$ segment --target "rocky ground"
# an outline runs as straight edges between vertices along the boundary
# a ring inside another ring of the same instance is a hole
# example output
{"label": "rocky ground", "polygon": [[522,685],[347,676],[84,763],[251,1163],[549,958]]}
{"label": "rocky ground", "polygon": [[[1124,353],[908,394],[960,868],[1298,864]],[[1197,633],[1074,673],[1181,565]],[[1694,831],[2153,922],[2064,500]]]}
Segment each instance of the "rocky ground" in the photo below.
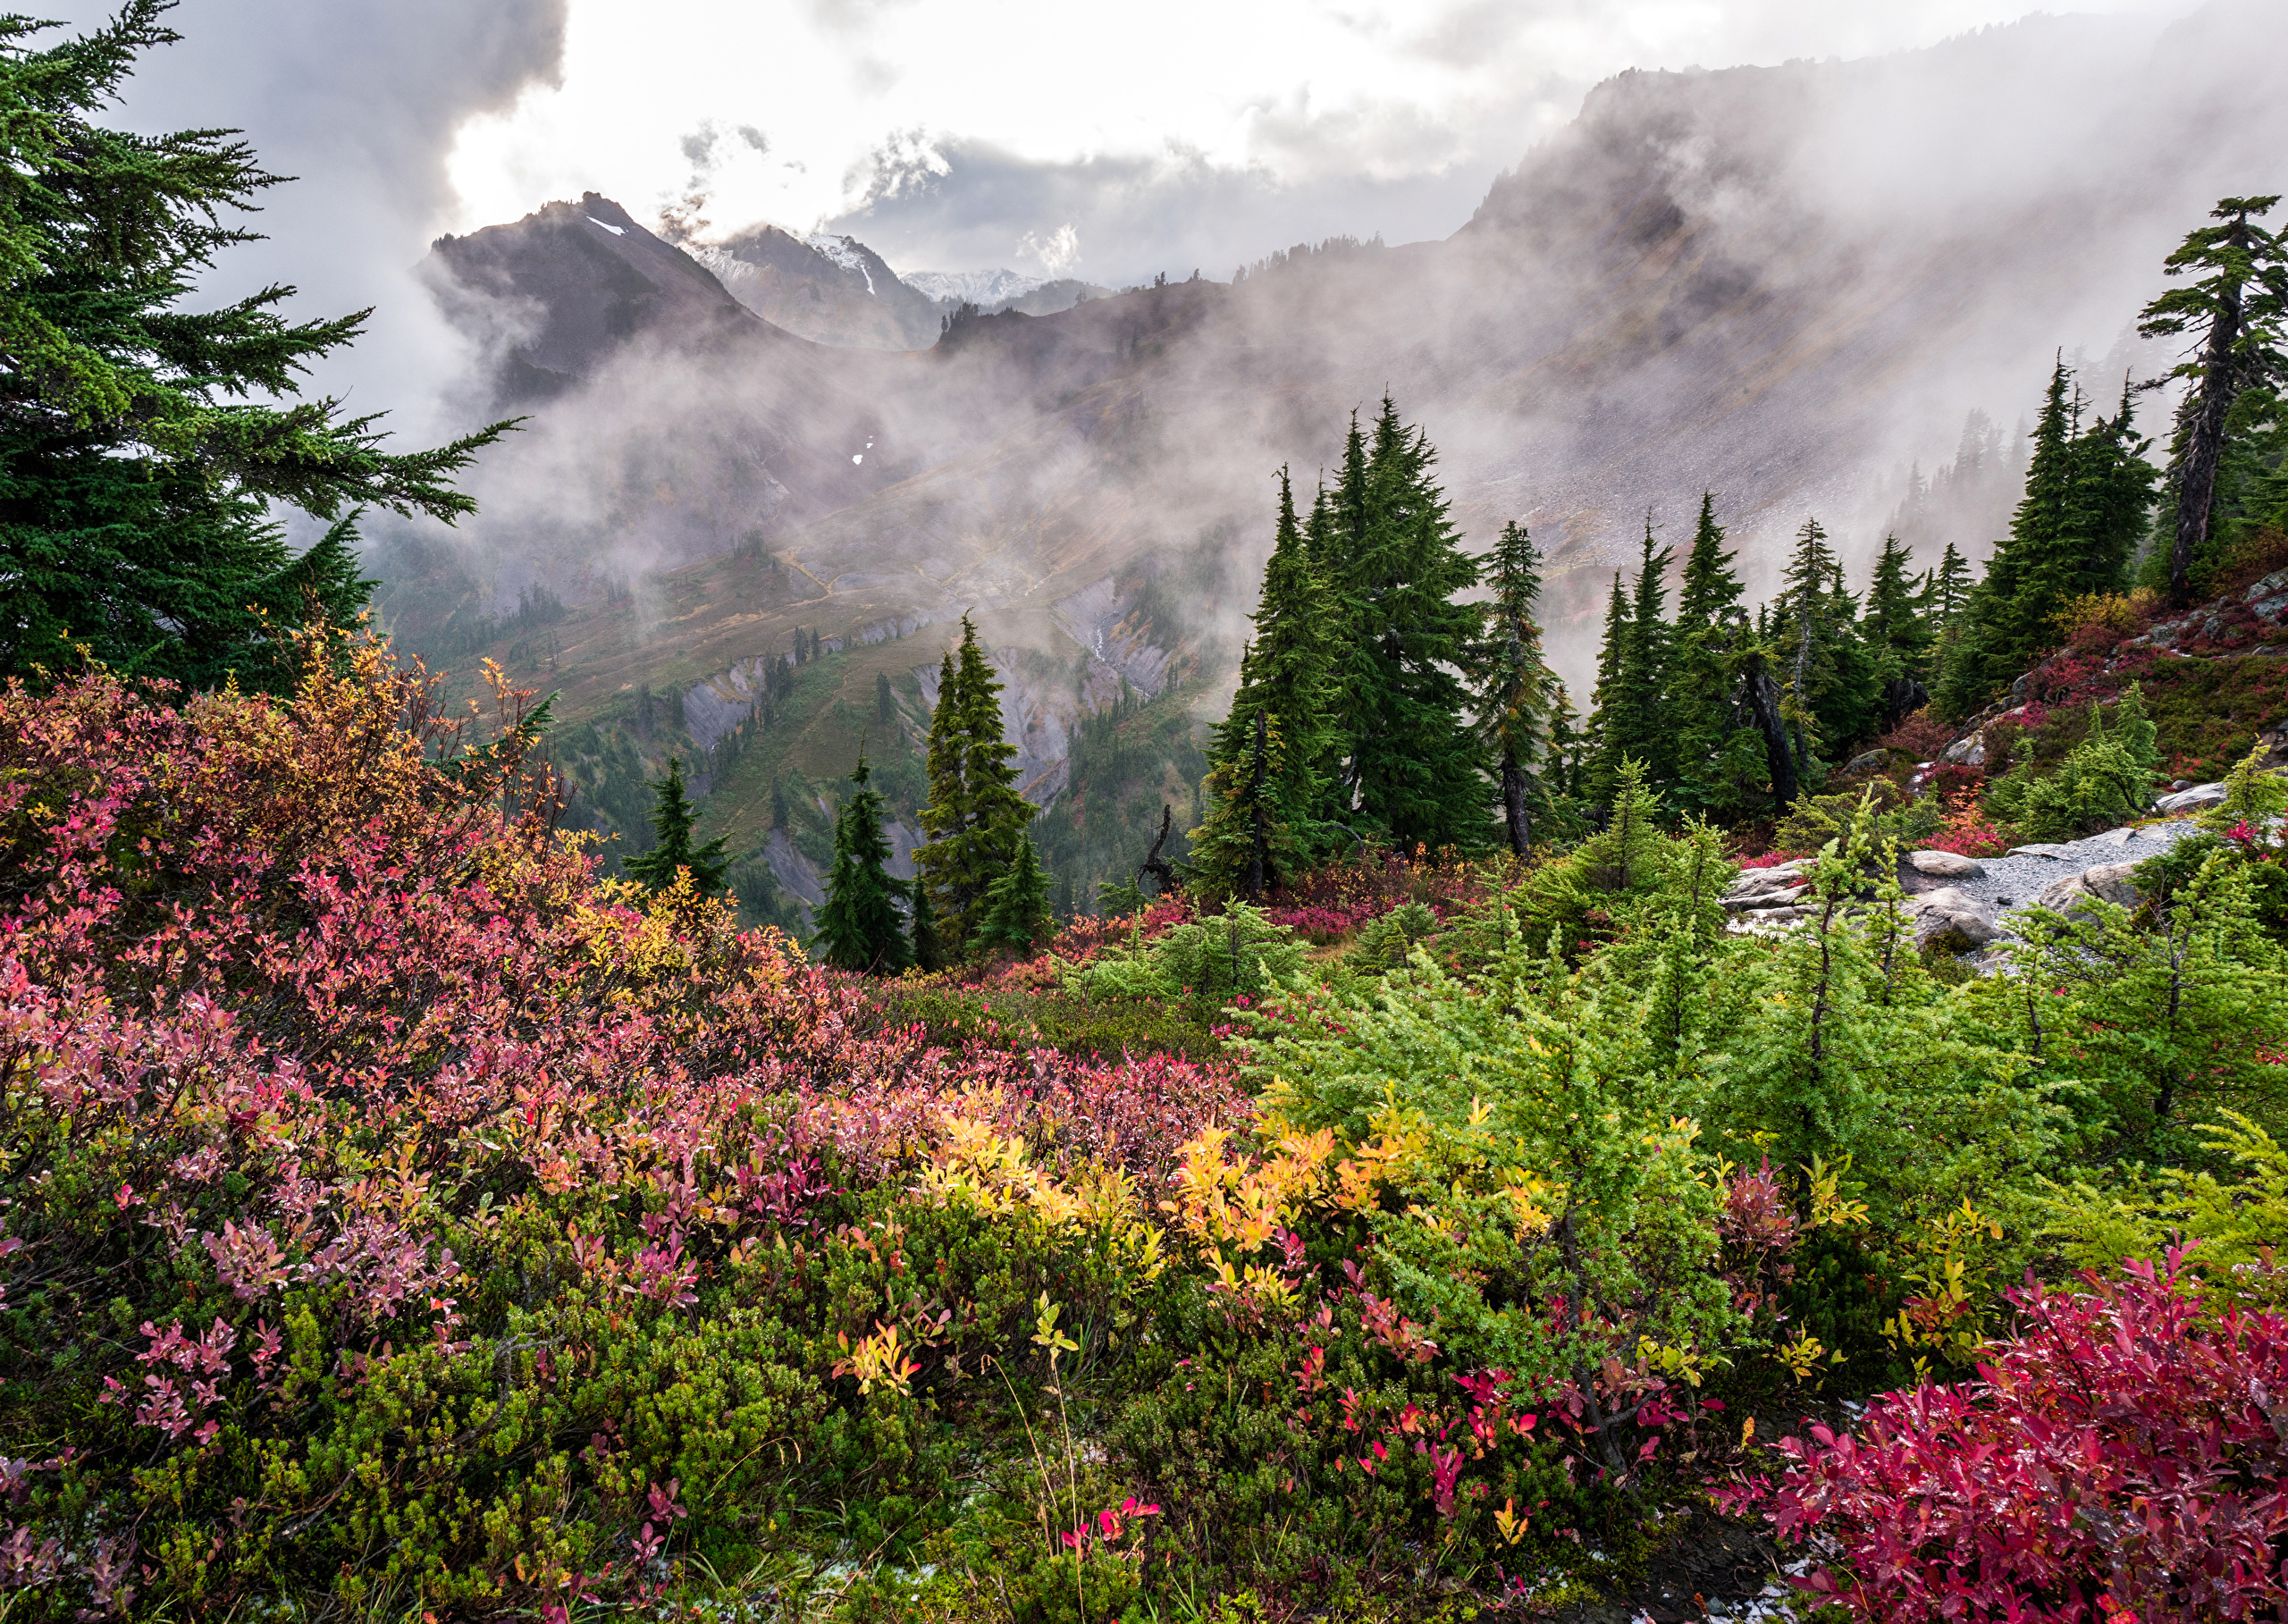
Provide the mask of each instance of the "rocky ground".
{"label": "rocky ground", "polygon": [[[1902,857],[1899,875],[1918,945],[1939,945],[1960,953],[1977,953],[2011,937],[2010,916],[2033,905],[2068,913],[2081,898],[2092,896],[2131,907],[2141,899],[2132,871],[2197,829],[2191,814],[2223,798],[2222,784],[2191,787],[2160,799],[2163,820],[2116,829],[2071,842],[2020,846],[1998,857],[1971,858],[1943,851],[1916,851]],[[1808,914],[1803,861],[1799,860],[1741,873],[1723,899],[1737,931],[1767,931],[1790,929]]]}

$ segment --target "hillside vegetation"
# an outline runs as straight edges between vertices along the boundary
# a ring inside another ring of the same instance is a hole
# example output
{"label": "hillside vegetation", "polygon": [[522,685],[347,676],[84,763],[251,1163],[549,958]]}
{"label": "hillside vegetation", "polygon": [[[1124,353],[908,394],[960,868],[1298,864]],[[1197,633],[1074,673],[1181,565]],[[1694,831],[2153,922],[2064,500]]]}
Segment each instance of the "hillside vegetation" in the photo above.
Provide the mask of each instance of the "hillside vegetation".
{"label": "hillside vegetation", "polygon": [[[357,324],[281,325],[262,299],[200,316],[173,308],[265,177],[212,133],[145,143],[92,123],[164,10],[138,0],[109,30],[41,53],[0,19],[5,338],[36,348],[0,417],[17,643],[0,647],[0,1613],[13,1619],[935,1620],[1003,1624],[1677,1618],[1795,1595],[1838,1619],[1999,1624],[2237,1620],[2288,1610],[2288,248],[2268,197],[2224,198],[2166,259],[2142,323],[2191,344],[2165,450],[2054,361],[2008,530],[1984,567],[1887,537],[1860,587],[1813,516],[1759,604],[1710,490],[1680,559],[1653,526],[1608,585],[1595,682],[1577,703],[1545,648],[1543,549],[1518,518],[1471,554],[1429,433],[1387,396],[1329,445],[1322,480],[1266,479],[1272,543],[1224,705],[1203,639],[1153,638],[1235,570],[1222,529],[1182,556],[921,636],[912,615],[794,627],[758,651],[691,575],[584,618],[543,583],[465,631],[512,654],[453,684],[366,619],[344,532],[290,557],[263,503],[468,509],[445,479],[507,425],[406,456],[330,405],[237,406]],[[750,546],[719,565],[791,607],[809,566]],[[960,348],[1028,328],[1008,315],[966,323]],[[660,244],[634,241],[742,332]]]}

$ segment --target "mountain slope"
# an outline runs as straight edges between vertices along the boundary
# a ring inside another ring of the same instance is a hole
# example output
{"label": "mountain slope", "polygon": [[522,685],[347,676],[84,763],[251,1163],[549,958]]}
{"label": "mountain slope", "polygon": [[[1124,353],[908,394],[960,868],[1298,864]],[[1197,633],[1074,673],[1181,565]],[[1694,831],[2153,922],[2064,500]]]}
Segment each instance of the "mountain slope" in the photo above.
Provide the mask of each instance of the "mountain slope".
{"label": "mountain slope", "polygon": [[[1909,458],[1935,462],[1973,406],[2007,423],[2036,395],[2056,346],[2083,346],[2096,395],[2167,359],[2122,341],[2168,248],[2219,194],[2276,189],[2288,137],[2288,67],[2266,7],[2216,4],[2165,32],[2122,20],[2041,19],[1871,62],[1620,76],[1593,92],[1576,122],[1493,187],[1474,220],[1447,241],[1301,255],[1235,286],[1194,282],[1095,299],[1051,315],[975,317],[923,354],[821,349],[754,316],[700,265],[597,198],[439,248],[465,323],[493,333],[507,383],[544,372],[554,388],[526,433],[478,470],[467,573],[499,605],[539,581],[573,604],[556,656],[569,715],[604,716],[631,690],[704,685],[786,647],[797,626],[854,642],[983,613],[1014,651],[1013,710],[1064,714],[1101,674],[1059,607],[1105,598],[1168,670],[1212,680],[1234,651],[1268,534],[1272,472],[1287,462],[1305,486],[1338,451],[1347,414],[1390,391],[1436,442],[1459,517],[1475,537],[1520,517],[1552,553],[1552,631],[1560,663],[1578,674],[1593,638],[1592,609],[1646,517],[1680,520],[1712,488],[1756,585],[1768,585],[1780,539],[1815,509],[1857,565],[1901,496]],[[753,253],[790,257],[794,240],[755,233]]]}

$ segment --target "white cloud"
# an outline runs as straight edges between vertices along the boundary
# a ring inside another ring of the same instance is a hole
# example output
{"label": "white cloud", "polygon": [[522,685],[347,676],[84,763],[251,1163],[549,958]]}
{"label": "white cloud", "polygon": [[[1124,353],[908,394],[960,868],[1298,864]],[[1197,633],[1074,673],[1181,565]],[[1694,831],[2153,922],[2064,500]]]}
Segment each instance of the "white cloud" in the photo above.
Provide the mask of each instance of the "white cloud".
{"label": "white cloud", "polygon": [[[2027,0],[1524,0],[1343,5],[1312,0],[1165,0],[1147,9],[1061,0],[1005,0],[985,13],[965,0],[573,0],[560,86],[533,86],[513,108],[466,124],[451,163],[466,228],[520,215],[544,200],[595,187],[642,213],[681,196],[692,167],[677,143],[700,120],[769,130],[769,149],[716,144],[708,215],[724,228],[762,218],[804,229],[948,175],[942,147],[954,140],[1032,166],[1183,157],[1282,189],[1365,181],[1383,186],[1452,183],[1438,212],[1440,235],[1459,224],[1485,181],[1571,115],[1587,86],[1626,67],[1709,66],[1899,49],[2025,13]],[[1235,221],[1203,254],[1248,255],[1291,240],[1283,226],[1252,243]],[[1024,220],[1015,238],[1049,243],[1062,218]],[[1325,218],[1319,232],[1384,229],[1384,221]],[[2142,9],[2174,13],[2191,0],[2147,0]],[[1166,254],[1188,252],[1193,233],[1171,232]],[[2095,0],[2092,10],[2132,9],[2137,0]]]}

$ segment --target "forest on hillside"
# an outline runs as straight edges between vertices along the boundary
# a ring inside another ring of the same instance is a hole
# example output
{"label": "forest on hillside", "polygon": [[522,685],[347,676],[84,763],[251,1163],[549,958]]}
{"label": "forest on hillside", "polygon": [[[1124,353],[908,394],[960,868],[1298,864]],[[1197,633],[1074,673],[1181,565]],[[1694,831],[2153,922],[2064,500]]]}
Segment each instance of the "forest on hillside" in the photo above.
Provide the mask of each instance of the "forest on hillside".
{"label": "forest on hillside", "polygon": [[[1272,550],[1229,713],[1200,741],[1177,708],[1122,690],[1082,734],[1063,827],[1022,795],[997,672],[973,622],[942,652],[927,706],[829,628],[806,628],[708,758],[618,771],[650,844],[618,858],[564,815],[585,753],[521,673],[487,662],[475,710],[366,624],[347,529],[361,505],[466,512],[450,478],[502,424],[429,451],[389,451],[372,422],[294,395],[295,362],[353,342],[358,318],[287,324],[269,295],[198,315],[180,306],[266,177],[227,134],[125,137],[98,121],[138,54],[171,38],[155,0],[54,48],[0,19],[6,189],[0,682],[0,1612],[11,1618],[933,1620],[1022,1624],[1714,1616],[1762,1602],[1868,1620],[2211,1620],[2288,1607],[2288,251],[2269,197],[2225,198],[2157,273],[2144,325],[2187,346],[2166,433],[2054,369],[2009,533],[1983,569],[1890,543],[1860,586],[1806,517],[1779,594],[1750,606],[1712,491],[1679,560],[1647,524],[1637,568],[1612,580],[1596,685],[1577,703],[1543,657],[1540,556],[1522,525],[1473,558],[1451,522],[1429,433],[1385,400],[1308,495],[1278,473]],[[806,939],[699,813],[691,775],[764,771],[773,836],[813,842],[829,878]],[[746,750],[796,705],[855,717],[830,801]],[[1057,840],[1123,854],[1093,912],[1058,889]],[[1165,788],[1091,826],[1085,796],[1133,748]],[[281,501],[338,526],[298,555],[270,517]],[[889,795],[914,809],[913,878],[894,877]],[[641,728],[683,729],[683,698],[640,690]]]}

